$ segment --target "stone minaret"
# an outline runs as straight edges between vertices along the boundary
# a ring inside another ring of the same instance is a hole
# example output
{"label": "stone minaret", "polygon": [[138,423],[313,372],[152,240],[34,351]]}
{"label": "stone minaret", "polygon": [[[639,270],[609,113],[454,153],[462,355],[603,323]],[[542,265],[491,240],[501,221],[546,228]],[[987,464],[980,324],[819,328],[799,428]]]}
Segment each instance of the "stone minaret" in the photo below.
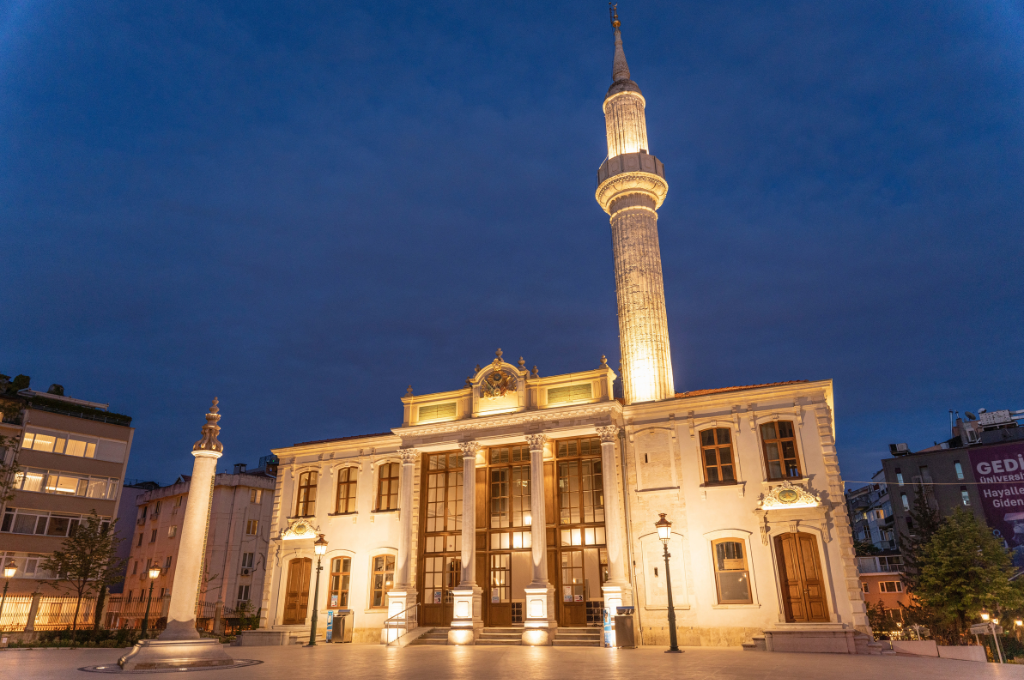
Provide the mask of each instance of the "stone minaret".
{"label": "stone minaret", "polygon": [[667,193],[663,164],[649,152],[645,118],[645,100],[637,84],[632,81],[623,50],[618,17],[612,14],[615,44],[612,84],[603,103],[607,130],[608,156],[598,171],[597,201],[610,216],[614,256],[625,403],[629,404],[667,399],[674,396],[674,389],[657,223],[657,212]]}

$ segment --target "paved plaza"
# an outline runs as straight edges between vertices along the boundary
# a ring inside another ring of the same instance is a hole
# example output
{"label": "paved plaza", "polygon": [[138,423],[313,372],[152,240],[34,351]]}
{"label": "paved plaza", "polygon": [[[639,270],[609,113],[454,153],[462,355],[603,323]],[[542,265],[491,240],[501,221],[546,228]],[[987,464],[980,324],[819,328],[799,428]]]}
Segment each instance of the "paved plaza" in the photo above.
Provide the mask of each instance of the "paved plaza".
{"label": "paved plaza", "polygon": [[[374,645],[323,645],[311,650],[296,646],[228,648],[236,658],[260,659],[264,664],[238,669],[188,672],[189,680],[262,680],[336,678],[387,678],[391,680],[427,680],[475,678],[527,680],[557,678],[577,678],[647,680],[670,678],[760,679],[771,680],[788,677],[837,680],[869,680],[873,678],[926,678],[930,680],[961,680],[981,678],[1024,678],[1024,666],[986,664],[934,658],[758,653],[727,649],[687,648],[684,654],[670,655],[656,649],[608,650],[598,648],[508,647],[417,647],[388,649]],[[15,680],[82,678],[96,680],[110,676],[75,672],[77,668],[115,662],[123,651],[108,649],[68,650],[0,650],[0,678]]]}

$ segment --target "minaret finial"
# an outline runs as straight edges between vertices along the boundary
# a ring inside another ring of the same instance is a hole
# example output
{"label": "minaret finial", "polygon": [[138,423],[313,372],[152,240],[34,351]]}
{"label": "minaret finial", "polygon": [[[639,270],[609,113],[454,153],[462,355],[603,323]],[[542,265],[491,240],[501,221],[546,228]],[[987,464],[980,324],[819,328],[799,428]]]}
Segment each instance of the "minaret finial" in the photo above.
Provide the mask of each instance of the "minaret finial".
{"label": "minaret finial", "polygon": [[630,80],[630,74],[628,65],[624,54],[620,30],[620,22],[617,13],[617,4],[609,3],[609,8],[611,19],[611,23],[614,30],[615,42],[615,46],[613,66],[613,82],[626,81]]}
{"label": "minaret finial", "polygon": [[218,404],[219,400],[215,397],[209,412],[206,416],[207,423],[202,427],[202,438],[194,446],[193,451],[206,451],[223,452],[223,446],[217,438],[220,430],[218,423],[220,419]]}

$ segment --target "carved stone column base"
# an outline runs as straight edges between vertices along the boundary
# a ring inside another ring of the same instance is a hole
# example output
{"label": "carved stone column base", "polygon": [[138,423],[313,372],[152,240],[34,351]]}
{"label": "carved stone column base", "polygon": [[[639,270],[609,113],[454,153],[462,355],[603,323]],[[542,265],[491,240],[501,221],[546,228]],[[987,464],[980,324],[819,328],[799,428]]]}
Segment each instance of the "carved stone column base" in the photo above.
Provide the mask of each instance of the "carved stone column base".
{"label": "carved stone column base", "polygon": [[120,658],[118,663],[124,671],[233,666],[237,662],[225,651],[218,639],[201,639],[199,640],[144,640],[135,645],[131,652]]}
{"label": "carved stone column base", "polygon": [[472,645],[479,636],[484,626],[482,619],[482,595],[483,591],[481,587],[475,585],[471,586],[461,586],[451,591],[454,600],[453,611],[453,617],[448,635],[448,644],[455,645]]}
{"label": "carved stone column base", "polygon": [[418,626],[418,616],[415,610],[409,611],[416,603],[418,595],[416,588],[400,587],[388,592],[388,627],[382,628],[381,633],[381,644],[387,644],[401,637]]}
{"label": "carved stone column base", "polygon": [[538,646],[549,645],[553,642],[558,626],[555,616],[554,588],[549,584],[531,584],[524,589],[526,598],[524,617],[524,632],[522,638],[522,644],[530,646]]}
{"label": "carved stone column base", "polygon": [[612,617],[616,615],[615,608],[623,606],[633,606],[633,595],[631,585],[627,583],[616,583],[609,581],[602,586],[602,591],[604,603],[604,607],[612,609],[611,613]]}

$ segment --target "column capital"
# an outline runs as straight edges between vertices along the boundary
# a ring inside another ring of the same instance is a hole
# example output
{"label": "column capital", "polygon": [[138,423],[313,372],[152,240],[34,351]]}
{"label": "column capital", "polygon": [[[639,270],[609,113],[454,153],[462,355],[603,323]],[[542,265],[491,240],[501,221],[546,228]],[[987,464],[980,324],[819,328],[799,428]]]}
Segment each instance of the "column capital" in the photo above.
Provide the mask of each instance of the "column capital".
{"label": "column capital", "polygon": [[476,441],[460,442],[459,446],[463,454],[463,459],[470,458],[475,459],[476,453],[480,447],[480,442]]}
{"label": "column capital", "polygon": [[613,443],[617,437],[620,430],[619,426],[613,425],[596,427],[597,434],[600,436],[602,443]]}
{"label": "column capital", "polygon": [[414,448],[399,448],[398,452],[401,458],[403,465],[413,465],[415,462],[419,454],[418,450]]}
{"label": "column capital", "polygon": [[538,434],[534,434],[526,435],[525,439],[531,452],[543,449],[544,444],[547,440],[547,436],[542,433]]}

